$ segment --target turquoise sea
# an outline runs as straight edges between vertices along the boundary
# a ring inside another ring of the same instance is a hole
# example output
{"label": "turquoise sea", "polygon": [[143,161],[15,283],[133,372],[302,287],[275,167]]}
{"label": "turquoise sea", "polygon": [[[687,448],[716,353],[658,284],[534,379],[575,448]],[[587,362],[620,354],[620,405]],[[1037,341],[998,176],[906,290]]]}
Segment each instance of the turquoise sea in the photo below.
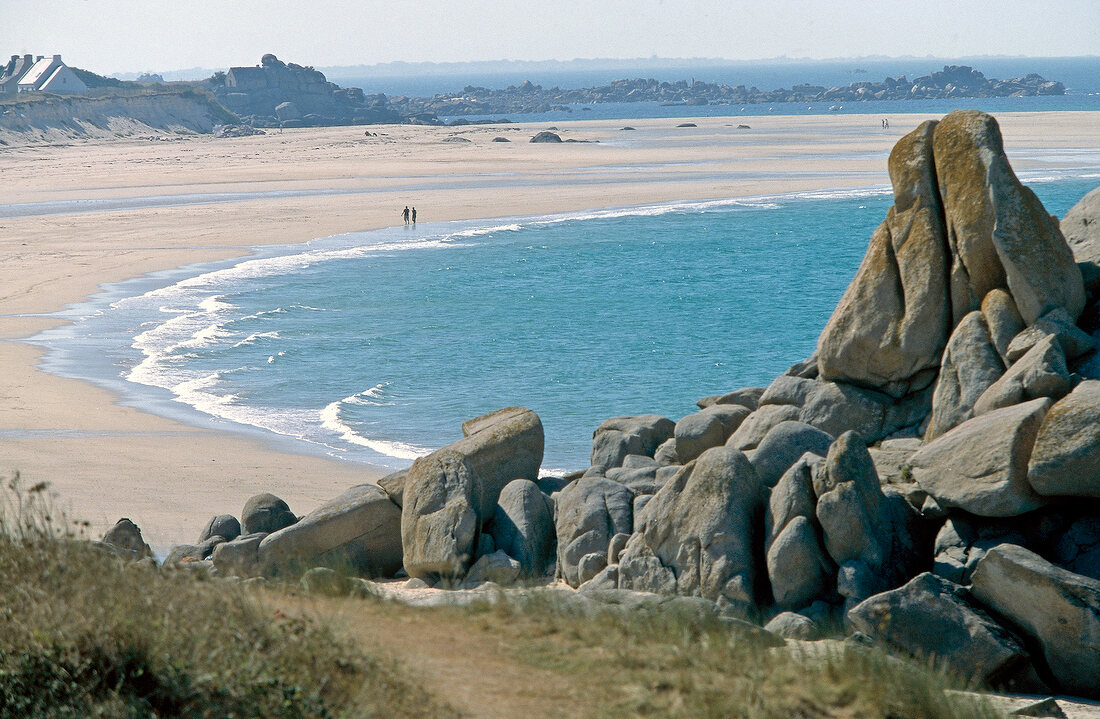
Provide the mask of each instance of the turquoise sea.
{"label": "turquoise sea", "polygon": [[[585,468],[593,429],[606,417],[653,411],[677,418],[692,411],[698,397],[765,382],[812,352],[819,332],[860,262],[872,231],[892,203],[888,188],[664,204],[578,213],[403,226],[320,239],[305,245],[266,248],[244,261],[189,267],[121,283],[66,313],[75,323],[35,339],[50,348],[45,369],[105,385],[133,404],[188,421],[274,434],[303,449],[394,468],[459,437],[461,421],[500,407],[517,404],[537,410],[546,426],[546,471]],[[1100,171],[1024,176],[1051,212],[1060,215],[1100,182]]]}

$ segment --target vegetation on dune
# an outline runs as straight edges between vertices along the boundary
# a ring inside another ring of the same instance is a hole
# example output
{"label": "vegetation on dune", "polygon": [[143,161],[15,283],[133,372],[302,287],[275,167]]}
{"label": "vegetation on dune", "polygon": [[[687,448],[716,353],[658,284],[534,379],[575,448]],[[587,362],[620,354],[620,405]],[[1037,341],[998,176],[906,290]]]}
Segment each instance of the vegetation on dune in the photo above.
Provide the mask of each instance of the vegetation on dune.
{"label": "vegetation on dune", "polygon": [[159,571],[149,563],[126,564],[100,545],[83,540],[54,515],[40,485],[22,493],[14,482],[7,486],[0,544],[0,718],[153,717],[315,718],[328,717],[446,717],[452,712],[431,700],[394,661],[365,653],[317,622],[272,614],[242,586],[207,581],[199,574],[183,571]]}
{"label": "vegetation on dune", "polygon": [[[993,717],[989,708],[943,691],[958,684],[943,674],[863,647],[813,644],[811,650],[772,647],[712,613],[686,603],[658,609],[589,608],[537,589],[461,608],[418,608],[367,598],[302,597],[296,585],[272,584],[260,591],[193,571],[157,569],[150,561],[124,563],[103,545],[81,538],[82,528],[54,515],[42,484],[22,491],[16,478],[4,487],[0,527],[0,718],[125,717],[446,717],[460,714],[428,693],[433,681],[408,672],[392,656],[402,656],[401,646],[380,647],[363,628],[397,623],[428,636],[448,636],[462,645],[491,644],[507,663],[561,676],[570,690],[554,699],[569,715],[600,717],[888,717],[922,719]],[[480,669],[463,667],[475,683]]]}

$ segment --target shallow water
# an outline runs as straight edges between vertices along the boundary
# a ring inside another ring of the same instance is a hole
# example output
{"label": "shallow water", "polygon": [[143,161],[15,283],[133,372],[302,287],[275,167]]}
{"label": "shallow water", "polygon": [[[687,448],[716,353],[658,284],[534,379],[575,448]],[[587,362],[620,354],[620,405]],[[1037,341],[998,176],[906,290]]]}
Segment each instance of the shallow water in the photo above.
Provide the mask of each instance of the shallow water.
{"label": "shallow water", "polygon": [[[99,382],[124,395],[129,402],[186,420],[226,422],[267,430],[333,455],[395,468],[460,436],[461,421],[502,406],[523,405],[538,411],[547,430],[546,470],[584,468],[594,427],[610,416],[654,411],[675,418],[691,412],[698,397],[763,383],[812,352],[818,334],[860,262],[870,236],[892,201],[886,188],[639,207],[538,217],[427,224],[339,236],[292,247],[270,248],[244,262],[189,268],[116,285],[91,303],[69,312],[83,320],[37,338],[53,349],[45,363],[50,370]],[[1097,172],[1075,177],[1032,177],[1032,186],[1050,211],[1060,215],[1100,181]]]}

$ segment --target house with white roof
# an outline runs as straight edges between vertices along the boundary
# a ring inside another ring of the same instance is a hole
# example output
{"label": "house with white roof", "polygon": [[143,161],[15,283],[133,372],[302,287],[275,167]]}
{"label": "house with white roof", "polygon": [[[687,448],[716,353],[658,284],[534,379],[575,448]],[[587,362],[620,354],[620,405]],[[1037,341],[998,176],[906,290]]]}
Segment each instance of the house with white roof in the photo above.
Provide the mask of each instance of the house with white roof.
{"label": "house with white roof", "polygon": [[57,94],[81,94],[87,92],[87,87],[71,69],[63,63],[59,54],[55,54],[50,58],[39,56],[31,67],[18,79],[17,88],[19,93],[30,92],[45,92]]}

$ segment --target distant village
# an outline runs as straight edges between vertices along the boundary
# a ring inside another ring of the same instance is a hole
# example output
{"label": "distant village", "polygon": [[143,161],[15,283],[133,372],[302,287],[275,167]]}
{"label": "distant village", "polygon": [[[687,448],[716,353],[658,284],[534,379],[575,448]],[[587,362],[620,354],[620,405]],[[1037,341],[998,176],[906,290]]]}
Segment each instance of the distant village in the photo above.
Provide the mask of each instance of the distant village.
{"label": "distant village", "polygon": [[46,92],[56,94],[85,94],[88,90],[86,84],[62,61],[60,53],[48,58],[40,55],[36,57],[30,54],[24,55],[13,55],[0,72],[0,96],[32,92]]}

